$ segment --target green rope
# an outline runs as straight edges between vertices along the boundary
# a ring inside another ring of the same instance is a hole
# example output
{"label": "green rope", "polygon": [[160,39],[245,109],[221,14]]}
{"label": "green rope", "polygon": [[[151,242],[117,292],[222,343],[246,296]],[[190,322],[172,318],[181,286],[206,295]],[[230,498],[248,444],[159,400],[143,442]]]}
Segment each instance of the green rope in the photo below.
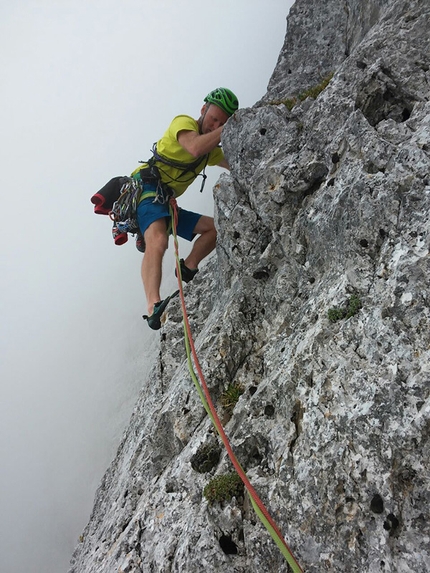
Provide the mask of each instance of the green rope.
{"label": "green rope", "polygon": [[[303,571],[289,548],[273,520],[251,484],[233,451],[219,419],[214,406],[210,397],[209,392],[199,365],[191,335],[190,327],[186,311],[182,282],[179,253],[179,246],[176,232],[177,220],[177,213],[176,202],[171,200],[169,207],[172,221],[172,230],[174,239],[177,275],[182,308],[185,346],[189,371],[194,384],[204,407],[227,450],[229,456],[238,474],[241,478],[248,492],[253,507],[257,515],[269,533],[289,565],[293,573],[303,573]],[[192,362],[192,356],[194,356],[195,365],[199,373],[201,385],[195,373]]]}

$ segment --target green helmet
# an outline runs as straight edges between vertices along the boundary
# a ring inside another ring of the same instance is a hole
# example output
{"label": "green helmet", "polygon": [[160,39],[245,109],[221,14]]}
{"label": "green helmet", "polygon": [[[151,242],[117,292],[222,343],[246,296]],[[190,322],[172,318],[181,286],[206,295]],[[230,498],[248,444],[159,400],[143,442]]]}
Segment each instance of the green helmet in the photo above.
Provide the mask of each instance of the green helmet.
{"label": "green helmet", "polygon": [[209,93],[204,100],[205,102],[213,104],[217,106],[230,116],[238,109],[239,105],[238,99],[232,91],[226,88],[217,88]]}

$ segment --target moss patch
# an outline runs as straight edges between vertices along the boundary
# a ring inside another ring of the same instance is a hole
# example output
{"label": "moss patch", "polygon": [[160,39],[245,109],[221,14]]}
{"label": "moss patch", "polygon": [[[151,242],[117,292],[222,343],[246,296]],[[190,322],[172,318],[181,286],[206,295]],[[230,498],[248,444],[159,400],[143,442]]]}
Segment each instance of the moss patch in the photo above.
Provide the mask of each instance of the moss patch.
{"label": "moss patch", "polygon": [[244,493],[244,486],[242,481],[237,473],[229,473],[214,477],[205,487],[203,493],[210,504],[217,502],[219,503],[230,500],[234,497],[242,497]]}

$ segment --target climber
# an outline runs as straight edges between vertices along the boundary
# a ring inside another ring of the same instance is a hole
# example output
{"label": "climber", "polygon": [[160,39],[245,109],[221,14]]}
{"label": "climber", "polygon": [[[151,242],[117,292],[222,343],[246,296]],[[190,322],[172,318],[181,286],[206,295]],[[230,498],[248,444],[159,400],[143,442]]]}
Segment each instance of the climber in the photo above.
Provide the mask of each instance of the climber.
{"label": "climber", "polygon": [[[137,210],[137,218],[140,231],[137,235],[136,247],[144,253],[141,270],[142,279],[147,300],[148,316],[143,315],[151,329],[158,330],[161,326],[161,317],[171,297],[160,300],[160,289],[162,274],[162,260],[168,245],[168,239],[171,229],[169,210],[170,197],[176,198],[182,195],[199,174],[206,180],[205,169],[207,165],[217,165],[229,170],[229,165],[224,157],[220,144],[223,127],[227,120],[238,108],[238,98],[227,88],[216,88],[205,97],[200,117],[196,120],[186,115],[176,116],[161,139],[154,145],[151,158],[132,173],[132,177],[140,182],[143,190]],[[180,261],[182,280],[189,283],[198,271],[198,264],[215,248],[216,232],[213,218],[179,208],[177,234],[190,242],[198,235],[187,258]]]}

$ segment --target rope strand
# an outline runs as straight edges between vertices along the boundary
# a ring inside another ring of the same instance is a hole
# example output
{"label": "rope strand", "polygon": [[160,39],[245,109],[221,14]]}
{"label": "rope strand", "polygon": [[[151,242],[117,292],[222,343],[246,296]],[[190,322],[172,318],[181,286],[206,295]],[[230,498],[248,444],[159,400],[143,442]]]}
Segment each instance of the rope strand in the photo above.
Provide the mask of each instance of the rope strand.
{"label": "rope strand", "polygon": [[[268,511],[250,482],[234,453],[212,401],[209,390],[198,359],[192,335],[186,308],[180,267],[179,248],[176,231],[178,220],[178,214],[176,200],[171,198],[170,205],[170,210],[175,249],[176,267],[183,318],[185,341],[189,371],[204,406],[225,446],[230,459],[239,476],[242,480],[250,496],[251,502],[257,514],[288,563],[294,573],[304,573]],[[200,385],[192,366],[191,355],[200,381]]]}

